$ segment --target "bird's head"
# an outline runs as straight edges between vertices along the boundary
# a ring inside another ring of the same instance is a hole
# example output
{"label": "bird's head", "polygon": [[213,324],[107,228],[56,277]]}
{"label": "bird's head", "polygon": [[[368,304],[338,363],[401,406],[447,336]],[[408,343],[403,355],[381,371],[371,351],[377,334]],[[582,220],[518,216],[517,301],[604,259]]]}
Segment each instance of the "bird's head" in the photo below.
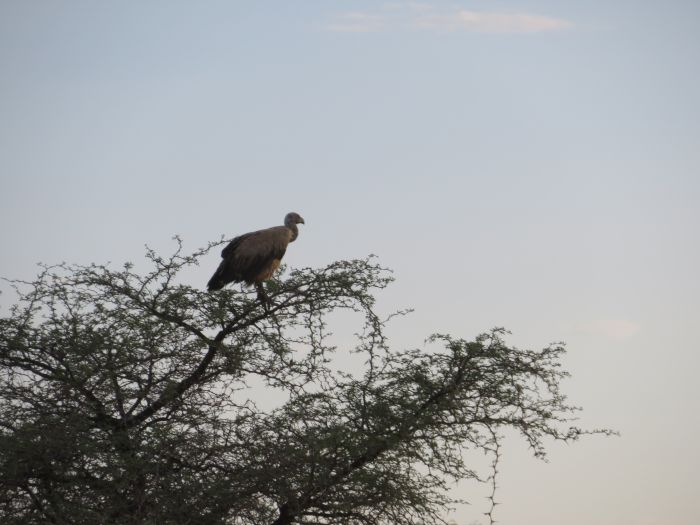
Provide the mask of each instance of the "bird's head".
{"label": "bird's head", "polygon": [[301,224],[305,224],[304,220],[298,213],[294,212],[289,212],[285,217],[284,223],[286,226],[290,226],[295,225],[301,223]]}

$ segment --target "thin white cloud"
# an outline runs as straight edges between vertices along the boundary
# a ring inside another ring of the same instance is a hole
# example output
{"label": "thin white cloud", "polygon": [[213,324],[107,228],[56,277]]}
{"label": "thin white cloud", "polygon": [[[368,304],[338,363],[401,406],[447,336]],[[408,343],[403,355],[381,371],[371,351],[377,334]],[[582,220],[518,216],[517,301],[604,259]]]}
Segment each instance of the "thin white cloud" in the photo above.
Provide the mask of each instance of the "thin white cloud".
{"label": "thin white cloud", "polygon": [[577,331],[590,335],[611,339],[620,340],[629,339],[638,333],[641,327],[636,323],[628,320],[618,319],[602,319],[580,324]]}
{"label": "thin white cloud", "polygon": [[336,15],[326,27],[327,31],[340,32],[377,32],[389,30],[426,30],[444,32],[453,32],[460,31],[471,32],[511,34],[516,33],[536,33],[561,30],[569,28],[573,25],[567,20],[537,14],[506,12],[476,11],[455,8],[447,10],[437,8],[431,4],[420,2],[395,2],[386,4],[374,10],[349,12]]}
{"label": "thin white cloud", "polygon": [[518,13],[484,12],[461,10],[448,14],[430,14],[417,17],[416,24],[420,27],[445,31],[467,31],[489,33],[534,33],[566,29],[571,27],[571,23],[565,20],[541,15]]}
{"label": "thin white cloud", "polygon": [[352,32],[356,33],[377,32],[385,28],[386,18],[379,13],[359,12],[349,12],[338,15],[334,18],[333,22],[327,25],[326,30],[334,32]]}

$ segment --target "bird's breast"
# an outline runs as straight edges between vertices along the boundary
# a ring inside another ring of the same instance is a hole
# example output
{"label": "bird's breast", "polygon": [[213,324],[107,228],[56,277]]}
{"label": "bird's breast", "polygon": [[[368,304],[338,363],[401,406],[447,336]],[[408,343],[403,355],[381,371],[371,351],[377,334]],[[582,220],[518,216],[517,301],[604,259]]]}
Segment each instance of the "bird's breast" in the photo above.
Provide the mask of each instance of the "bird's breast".
{"label": "bird's breast", "polygon": [[281,259],[273,259],[268,267],[264,269],[257,275],[255,280],[259,282],[270,279],[274,273],[279,267],[281,263]]}

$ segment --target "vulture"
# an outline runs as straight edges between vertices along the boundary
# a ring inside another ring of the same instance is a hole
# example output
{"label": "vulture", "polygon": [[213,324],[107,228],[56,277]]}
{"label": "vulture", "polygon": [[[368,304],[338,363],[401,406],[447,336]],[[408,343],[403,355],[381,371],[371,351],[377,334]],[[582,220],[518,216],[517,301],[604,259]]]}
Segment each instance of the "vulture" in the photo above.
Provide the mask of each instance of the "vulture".
{"label": "vulture", "polygon": [[222,260],[207,286],[209,291],[219,290],[231,282],[244,282],[248,285],[255,284],[259,298],[265,305],[268,301],[261,282],[271,278],[274,272],[279,266],[289,243],[295,241],[299,233],[297,224],[305,224],[304,220],[298,213],[290,212],[285,217],[283,225],[247,233],[234,238],[221,252]]}

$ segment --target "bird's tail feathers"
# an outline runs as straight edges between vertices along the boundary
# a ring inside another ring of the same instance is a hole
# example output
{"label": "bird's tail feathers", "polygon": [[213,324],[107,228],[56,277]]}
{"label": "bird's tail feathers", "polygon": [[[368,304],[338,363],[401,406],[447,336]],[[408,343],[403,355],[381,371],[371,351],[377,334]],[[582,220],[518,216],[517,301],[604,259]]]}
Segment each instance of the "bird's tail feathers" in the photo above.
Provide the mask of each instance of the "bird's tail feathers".
{"label": "bird's tail feathers", "polygon": [[208,291],[214,291],[222,289],[225,286],[226,282],[224,281],[221,269],[219,268],[210,279],[207,284]]}
{"label": "bird's tail feathers", "polygon": [[208,283],[207,287],[209,292],[222,289],[224,287],[224,283],[220,281],[214,281],[213,279],[208,282]]}

